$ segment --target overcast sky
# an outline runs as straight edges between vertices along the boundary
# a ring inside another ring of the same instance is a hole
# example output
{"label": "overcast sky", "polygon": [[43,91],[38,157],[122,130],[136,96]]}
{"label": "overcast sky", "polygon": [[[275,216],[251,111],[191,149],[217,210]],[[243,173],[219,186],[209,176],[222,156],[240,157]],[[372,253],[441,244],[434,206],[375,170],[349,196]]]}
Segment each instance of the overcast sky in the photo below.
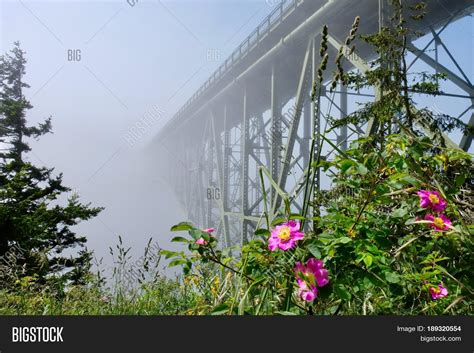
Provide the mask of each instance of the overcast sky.
{"label": "overcast sky", "polygon": [[[32,87],[25,92],[35,108],[27,115],[32,124],[52,115],[54,134],[33,143],[34,150],[31,159],[37,164],[55,167],[58,172],[63,172],[65,184],[76,189],[83,200],[107,208],[99,217],[78,227],[88,236],[90,246],[102,257],[109,246],[115,244],[117,235],[122,234],[127,244],[140,250],[151,235],[165,246],[169,237],[168,229],[172,224],[185,219],[185,212],[180,209],[171,193],[158,177],[146,169],[139,158],[144,145],[213,71],[220,63],[253,29],[270,10],[272,2],[262,0],[248,1],[137,1],[26,1],[15,1],[1,2],[0,43],[2,53],[10,49],[15,40],[19,39],[28,59],[26,81]],[[126,139],[128,131],[145,116],[152,117],[153,127],[129,144]]]}

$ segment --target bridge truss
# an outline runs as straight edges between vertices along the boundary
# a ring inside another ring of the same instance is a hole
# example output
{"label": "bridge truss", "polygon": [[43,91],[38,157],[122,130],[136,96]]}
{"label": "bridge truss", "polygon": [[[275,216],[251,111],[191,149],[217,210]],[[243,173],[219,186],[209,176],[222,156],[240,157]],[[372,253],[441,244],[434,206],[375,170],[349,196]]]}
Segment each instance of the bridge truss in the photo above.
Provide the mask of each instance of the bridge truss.
{"label": "bridge truss", "polygon": [[[177,113],[155,140],[168,166],[166,176],[188,215],[189,220],[204,228],[214,227],[225,246],[246,242],[261,222],[263,192],[257,167],[265,166],[279,187],[290,194],[296,211],[301,210],[303,179],[308,168],[310,139],[326,129],[328,116],[343,117],[357,108],[357,102],[365,102],[375,99],[377,91],[353,92],[342,86],[335,91],[323,90],[319,110],[310,99],[311,86],[319,63],[319,44],[322,25],[327,23],[329,27],[330,55],[334,58],[349,30],[355,16],[361,16],[361,33],[372,33],[382,26],[388,7],[383,0],[363,0],[352,6],[353,2],[341,0],[287,0],[282,2],[219,68]],[[446,106],[450,115],[456,115],[472,126],[474,122],[474,90],[471,73],[466,69],[451,48],[455,45],[472,47],[472,35],[467,37],[468,43],[447,43],[443,36],[452,26],[470,20],[474,7],[474,0],[443,1],[429,0],[426,19],[413,26],[424,35],[422,39],[409,41],[410,68],[416,71],[444,72],[448,80],[442,84],[443,91],[436,104],[419,96],[420,101],[435,110]],[[346,126],[327,136],[334,146],[344,150],[350,141],[371,131],[371,126]],[[373,53],[361,43],[357,43],[357,52],[346,56],[346,70],[368,71],[367,63],[374,59]],[[472,137],[457,132],[449,136],[451,143],[467,151],[471,150]],[[330,185],[329,177],[321,173],[316,178],[317,188],[327,189]],[[280,204],[273,188],[267,190],[273,200],[271,212],[276,213]],[[328,146],[320,154],[327,159],[332,158],[336,149]],[[405,0],[406,5],[417,2]]]}

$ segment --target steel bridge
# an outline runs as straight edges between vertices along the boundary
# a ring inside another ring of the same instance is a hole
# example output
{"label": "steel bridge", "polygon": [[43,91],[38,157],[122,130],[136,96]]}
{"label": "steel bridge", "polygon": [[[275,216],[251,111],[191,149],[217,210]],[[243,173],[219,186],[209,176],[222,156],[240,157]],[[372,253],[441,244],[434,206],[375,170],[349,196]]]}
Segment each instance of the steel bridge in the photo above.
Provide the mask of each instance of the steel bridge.
{"label": "steel bridge", "polygon": [[[335,57],[356,15],[361,17],[359,34],[375,33],[390,15],[386,0],[288,0],[281,2],[194,94],[165,126],[155,139],[155,145],[167,166],[166,177],[187,213],[189,220],[202,227],[215,227],[225,246],[247,241],[260,221],[263,210],[263,199],[258,167],[265,166],[280,188],[289,192],[296,208],[300,209],[303,179],[308,166],[310,141],[313,135],[325,130],[328,115],[342,117],[357,108],[357,103],[375,99],[376,91],[352,92],[341,86],[335,91],[324,90],[319,110],[310,98],[311,87],[319,64],[319,45],[321,28],[326,23],[329,27],[330,57]],[[410,23],[411,27],[423,35],[422,47],[413,37],[408,41],[412,69],[446,73],[447,81],[440,100],[451,99],[450,107],[457,107],[450,112],[472,125],[474,121],[474,89],[470,77],[443,38],[443,32],[455,23],[473,15],[474,0],[427,0],[427,15],[423,20]],[[365,71],[375,54],[364,43],[356,42],[357,50],[353,54],[345,47],[346,65],[344,69]],[[370,132],[370,126],[348,126],[333,132],[330,139],[343,150],[350,140]],[[459,133],[449,137],[461,148],[468,151],[473,138]],[[317,188],[328,188],[329,179],[322,174],[316,178]],[[327,148],[321,154],[329,159],[335,150]],[[402,0],[405,7],[415,4],[418,0]],[[275,200],[271,211],[276,212],[279,205]],[[271,187],[272,200],[278,199]],[[331,73],[334,68],[330,63],[327,72]],[[469,42],[463,44],[472,47],[472,35]]]}

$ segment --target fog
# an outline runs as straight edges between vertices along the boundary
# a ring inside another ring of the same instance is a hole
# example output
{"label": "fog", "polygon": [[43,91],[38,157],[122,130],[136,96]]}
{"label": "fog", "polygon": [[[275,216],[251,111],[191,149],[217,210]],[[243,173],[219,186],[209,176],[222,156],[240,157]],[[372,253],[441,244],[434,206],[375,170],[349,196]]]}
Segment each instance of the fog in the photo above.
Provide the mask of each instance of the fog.
{"label": "fog", "polygon": [[[0,2],[0,48],[2,53],[11,49],[14,41],[19,40],[28,60],[25,80],[31,87],[24,93],[34,106],[27,116],[31,125],[52,116],[53,133],[31,143],[33,151],[28,157],[36,164],[55,168],[56,172],[64,174],[64,183],[80,195],[82,201],[106,208],[97,218],[79,225],[76,231],[87,236],[89,248],[93,250],[98,258],[104,257],[104,263],[109,265],[108,247],[116,244],[118,235],[122,236],[126,245],[132,247],[134,256],[140,254],[150,237],[163,248],[173,248],[169,228],[187,217],[162,175],[169,165],[161,161],[149,143],[186,101],[242,41],[279,2],[271,0],[198,0],[151,1],[139,0],[101,1],[33,1],[14,0]],[[472,41],[472,18],[464,18],[445,31],[446,40],[451,43]],[[425,98],[420,103],[437,111],[458,115],[465,109],[455,98]],[[473,72],[473,46],[452,45],[451,49],[470,78]],[[358,97],[349,100],[349,111],[356,108],[362,99]],[[445,86],[447,91],[460,93],[449,81]],[[422,37],[417,43],[422,47],[428,40]],[[427,68],[416,63],[415,69],[421,71]],[[328,180],[322,180],[322,187],[328,187]],[[290,100],[284,111],[293,106]],[[446,59],[446,54],[440,53],[441,60]],[[459,134],[452,137],[460,140]],[[456,70],[451,62],[450,69]]]}
{"label": "fog", "polygon": [[[28,60],[25,81],[32,87],[24,92],[34,107],[27,116],[31,125],[51,116],[54,132],[30,143],[34,151],[28,157],[36,164],[55,168],[55,173],[64,173],[64,183],[80,195],[82,201],[106,208],[97,218],[78,225],[77,232],[87,236],[89,248],[93,250],[98,258],[104,257],[104,263],[109,265],[108,247],[117,243],[117,236],[121,234],[126,245],[131,246],[136,254],[141,252],[150,236],[164,248],[171,248],[169,226],[186,219],[186,213],[179,206],[169,187],[160,177],[160,170],[168,167],[160,164],[147,147],[151,139],[210,74],[271,9],[272,2],[261,1],[144,1],[2,1],[0,9],[0,45],[2,54],[11,49],[14,41],[19,40]],[[146,129],[136,129],[144,121]]]}

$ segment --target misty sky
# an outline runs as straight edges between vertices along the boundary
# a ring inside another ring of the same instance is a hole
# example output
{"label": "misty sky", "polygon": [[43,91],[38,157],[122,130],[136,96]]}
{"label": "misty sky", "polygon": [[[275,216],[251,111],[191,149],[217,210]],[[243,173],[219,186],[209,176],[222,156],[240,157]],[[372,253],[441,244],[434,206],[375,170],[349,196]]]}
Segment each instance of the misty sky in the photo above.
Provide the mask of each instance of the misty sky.
{"label": "misty sky", "polygon": [[[25,92],[35,108],[27,115],[31,122],[37,122],[52,115],[54,133],[33,144],[32,160],[41,165],[54,166],[58,172],[63,172],[65,184],[74,187],[84,201],[107,208],[97,219],[83,224],[78,228],[88,236],[88,245],[102,257],[109,246],[115,244],[117,235],[121,234],[129,245],[140,251],[150,235],[165,247],[170,225],[185,219],[184,211],[180,210],[172,194],[155,173],[146,169],[140,157],[143,146],[220,63],[248,34],[272,8],[266,1],[162,1],[139,1],[133,6],[124,1],[2,1],[0,10],[1,28],[0,45],[2,53],[10,49],[14,40],[19,40],[28,57],[26,81],[32,87]],[[153,127],[136,140],[133,147],[126,142],[127,131],[147,114],[153,114]],[[69,61],[68,50],[80,50],[80,61]]]}
{"label": "misty sky", "polygon": [[[180,209],[171,193],[155,171],[168,166],[154,165],[150,167],[142,152],[144,146],[204,81],[271,10],[277,1],[272,0],[132,1],[36,1],[2,0],[0,8],[0,48],[2,53],[10,49],[15,40],[19,39],[28,59],[26,81],[32,87],[24,93],[35,107],[27,114],[31,123],[38,122],[47,117],[52,116],[54,134],[43,137],[40,141],[32,143],[34,150],[30,157],[36,164],[55,167],[57,172],[63,172],[65,184],[77,190],[83,201],[107,208],[98,218],[80,226],[79,230],[88,236],[90,246],[100,256],[105,256],[108,246],[115,244],[117,235],[121,234],[127,243],[140,251],[150,235],[166,248],[170,225],[185,219],[185,212]],[[471,18],[466,18],[445,32],[447,42],[472,42],[474,25]],[[451,47],[468,76],[473,77],[473,45]],[[137,138],[132,147],[125,137],[136,122],[151,114],[154,118],[152,127]],[[436,105],[440,111],[460,112],[466,108],[451,100],[440,100]],[[451,86],[453,92],[462,93]]]}

